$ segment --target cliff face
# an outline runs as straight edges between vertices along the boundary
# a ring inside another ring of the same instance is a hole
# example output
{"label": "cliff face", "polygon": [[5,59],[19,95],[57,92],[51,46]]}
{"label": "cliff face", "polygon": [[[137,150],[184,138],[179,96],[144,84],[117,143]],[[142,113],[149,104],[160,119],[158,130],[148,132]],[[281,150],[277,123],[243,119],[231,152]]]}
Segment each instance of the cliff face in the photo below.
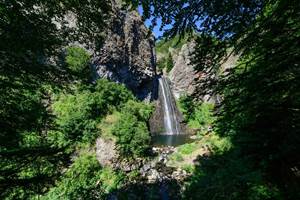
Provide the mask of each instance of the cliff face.
{"label": "cliff face", "polygon": [[155,64],[155,53],[154,48],[155,44],[154,37],[149,32],[145,26],[141,18],[136,11],[122,10],[118,5],[113,7],[114,16],[110,24],[107,28],[107,33],[106,40],[100,51],[93,60],[93,67],[96,73],[96,78],[105,78],[119,83],[123,83],[139,98],[145,100],[145,99],[150,100],[154,98],[157,85],[155,79],[156,75]]}
{"label": "cliff face", "polygon": [[[185,43],[177,53],[172,55],[174,65],[172,69],[169,73],[168,76],[171,82],[172,86],[172,90],[176,98],[179,98],[180,96],[185,94],[190,95],[196,94],[202,102],[209,102],[213,103],[218,102],[218,95],[213,93],[205,84],[212,80],[218,79],[216,74],[209,74],[204,71],[200,72],[194,71],[194,66],[191,62],[191,56],[195,48],[195,42],[191,41],[186,43]],[[221,73],[226,73],[226,69],[227,70],[235,65],[238,59],[238,55],[230,55],[227,59],[222,61],[221,66]],[[205,88],[207,94],[199,95],[203,92],[201,88]]]}
{"label": "cliff face", "polygon": [[178,98],[182,95],[185,94],[189,95],[193,94],[193,93],[195,89],[195,79],[198,76],[194,69],[194,67],[191,63],[191,54],[193,51],[195,46],[194,42],[188,42],[182,46],[180,51],[176,54],[172,56],[174,65],[172,69],[169,74],[169,77],[172,84],[172,89],[175,97]]}

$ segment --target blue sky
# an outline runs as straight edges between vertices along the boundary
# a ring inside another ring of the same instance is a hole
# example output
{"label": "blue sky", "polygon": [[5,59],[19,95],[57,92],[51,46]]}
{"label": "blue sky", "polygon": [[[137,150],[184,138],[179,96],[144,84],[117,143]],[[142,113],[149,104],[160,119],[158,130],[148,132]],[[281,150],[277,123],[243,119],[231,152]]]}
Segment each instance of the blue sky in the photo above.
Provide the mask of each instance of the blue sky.
{"label": "blue sky", "polygon": [[[162,36],[164,31],[165,30],[170,28],[172,27],[171,25],[167,25],[164,29],[163,31],[159,30],[160,28],[161,23],[162,23],[161,19],[158,19],[157,21],[157,25],[154,27],[153,32],[154,36],[157,38],[161,36]],[[145,24],[148,28],[151,24],[151,19],[150,21],[149,19],[145,21]],[[138,8],[138,12],[140,13],[141,16],[143,14],[143,10],[141,6],[139,6]]]}

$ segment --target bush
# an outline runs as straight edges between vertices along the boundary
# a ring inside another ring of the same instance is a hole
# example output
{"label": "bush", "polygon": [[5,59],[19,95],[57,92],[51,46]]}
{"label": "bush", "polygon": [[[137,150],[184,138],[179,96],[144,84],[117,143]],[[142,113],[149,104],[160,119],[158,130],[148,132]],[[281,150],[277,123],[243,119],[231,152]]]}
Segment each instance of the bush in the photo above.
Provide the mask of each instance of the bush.
{"label": "bush", "polygon": [[89,138],[92,137],[92,134],[95,134],[96,128],[96,118],[98,117],[93,115],[96,102],[95,99],[90,91],[86,90],[87,91],[79,91],[74,94],[64,94],[60,95],[59,99],[52,105],[54,113],[57,117],[56,121],[60,129],[70,140],[77,139],[84,136]]}
{"label": "bush", "polygon": [[99,79],[96,84],[93,90],[95,97],[95,98],[99,105],[100,105],[100,101],[103,106],[103,108],[99,107],[100,110],[106,110],[110,112],[111,112],[115,109],[119,109],[129,100],[134,100],[135,98],[131,91],[127,89],[124,85],[119,84],[109,81],[106,79]]}
{"label": "bush", "polygon": [[166,69],[167,72],[170,72],[172,69],[174,65],[171,53],[170,53],[165,57],[161,58],[157,63],[158,69],[161,70]]}
{"label": "bush", "polygon": [[121,155],[125,157],[137,157],[144,156],[149,148],[151,139],[147,124],[152,111],[152,107],[146,104],[132,101],[128,101],[124,107],[121,110],[120,118],[114,126],[112,130],[112,134],[116,137],[116,141],[118,149]]}
{"label": "bush", "polygon": [[213,114],[214,105],[209,103],[201,103],[195,102],[191,96],[190,96],[185,95],[180,97],[178,102],[180,111],[183,113],[185,121],[187,121],[188,126],[191,128],[201,128],[205,129],[213,123],[215,118]]}
{"label": "bush", "polygon": [[120,173],[112,171],[111,169],[106,168],[102,168],[96,158],[96,156],[89,153],[85,153],[76,159],[75,161],[64,175],[61,181],[56,184],[56,187],[52,188],[42,199],[47,199],[51,200],[60,199],[103,199],[105,195],[114,190],[120,187],[124,178],[124,175]]}
{"label": "bush", "polygon": [[213,114],[213,110],[214,106],[215,105],[207,103],[203,103],[196,106],[194,112],[192,116],[192,119],[190,123],[195,123],[193,124],[199,127],[202,126],[207,126],[212,124],[214,120]]}
{"label": "bush", "polygon": [[185,121],[189,121],[192,118],[194,111],[195,106],[194,101],[192,97],[192,96],[185,95],[181,95],[177,103],[180,111],[183,114]]}
{"label": "bush", "polygon": [[74,46],[71,46],[66,49],[66,56],[65,61],[69,69],[73,72],[77,73],[81,73],[87,70],[88,69],[88,65],[90,61],[90,56],[87,51],[82,48]]}
{"label": "bush", "polygon": [[70,139],[76,139],[74,140],[82,139],[85,141],[92,141],[97,135],[97,125],[104,116],[126,103],[130,99],[134,99],[133,94],[122,85],[117,84],[104,79],[102,79],[97,81],[96,85],[91,87],[84,87],[80,86],[75,89],[72,94],[60,94],[57,99],[52,106],[54,114],[57,116],[56,122],[58,125],[60,130]]}

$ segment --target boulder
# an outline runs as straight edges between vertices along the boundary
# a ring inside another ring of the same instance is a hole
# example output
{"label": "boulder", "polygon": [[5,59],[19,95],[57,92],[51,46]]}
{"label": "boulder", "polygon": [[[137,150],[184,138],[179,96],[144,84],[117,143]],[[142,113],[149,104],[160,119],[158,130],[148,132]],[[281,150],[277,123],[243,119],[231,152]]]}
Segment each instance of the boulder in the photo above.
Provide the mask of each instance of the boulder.
{"label": "boulder", "polygon": [[102,166],[106,166],[113,167],[115,162],[117,159],[118,158],[118,154],[116,150],[115,142],[112,140],[100,138],[99,137],[96,141],[96,156],[99,162]]}

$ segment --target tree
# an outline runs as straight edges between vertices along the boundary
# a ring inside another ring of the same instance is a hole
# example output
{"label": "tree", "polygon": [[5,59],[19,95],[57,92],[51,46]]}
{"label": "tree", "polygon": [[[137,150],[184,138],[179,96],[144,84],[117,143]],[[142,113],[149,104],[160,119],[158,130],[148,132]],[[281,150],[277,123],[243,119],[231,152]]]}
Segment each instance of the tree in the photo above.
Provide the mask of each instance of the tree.
{"label": "tree", "polygon": [[[247,157],[249,163],[253,164],[251,170],[261,170],[265,181],[277,184],[287,199],[299,199],[299,181],[296,174],[290,169],[299,166],[300,157],[294,154],[299,151],[299,114],[299,85],[299,31],[300,27],[299,20],[299,5],[298,1],[270,0],[265,1],[255,0],[246,2],[237,0],[219,1],[198,0],[194,1],[180,1],[175,4],[171,1],[159,1],[149,0],[147,1],[134,1],[134,3],[140,2],[144,9],[144,17],[148,18],[153,15],[162,18],[162,28],[167,24],[173,24],[172,28],[165,33],[165,37],[172,37],[179,33],[191,32],[195,31],[198,35],[197,44],[193,60],[197,70],[213,74],[221,74],[204,85],[198,92],[202,94],[203,89],[207,88],[212,89],[223,96],[218,115],[217,132],[221,135],[230,136],[238,153],[238,157]],[[222,70],[219,62],[234,53],[239,54],[240,59],[238,65],[222,74]]]}
{"label": "tree", "polygon": [[87,52],[82,48],[75,46],[71,46],[66,49],[66,53],[65,62],[70,70],[71,72],[75,74],[77,78],[81,76],[83,80],[85,80],[89,81],[91,77],[90,62],[90,56],[88,52]]}
{"label": "tree", "polygon": [[[49,105],[51,104],[50,93],[53,88],[63,87],[68,80],[70,75],[67,71],[64,64],[59,61],[62,49],[69,43],[81,38],[90,39],[95,36],[93,40],[98,46],[104,37],[98,37],[102,31],[110,10],[107,1],[80,2],[71,0],[61,1],[51,1],[41,0],[37,1],[25,0],[13,0],[0,2],[0,53],[1,57],[0,68],[0,129],[0,149],[1,169],[0,173],[1,197],[14,198],[28,198],[28,194],[44,192],[45,188],[54,181],[67,161],[68,154],[62,146],[58,146],[50,135],[53,133],[54,121]],[[65,17],[68,13],[77,16],[77,29],[65,26],[66,22]]]}
{"label": "tree", "polygon": [[93,85],[84,86],[80,85],[71,93],[64,94],[64,93],[59,94],[56,101],[52,105],[53,112],[56,117],[55,121],[58,125],[58,129],[66,136],[66,138],[74,143],[79,141],[92,142],[100,134],[96,127],[97,125],[104,116],[121,107],[129,100],[134,99],[133,95],[126,87],[104,79],[100,79]]}
{"label": "tree", "polygon": [[121,155],[126,158],[131,158],[145,156],[150,146],[150,140],[151,142],[150,134],[148,129],[147,124],[152,112],[152,106],[143,103],[132,101],[128,101],[121,110],[121,114],[120,118],[114,126],[112,132],[113,135],[116,136],[116,143]]}
{"label": "tree", "polygon": [[106,199],[110,193],[124,185],[125,177],[123,173],[118,171],[114,171],[110,168],[105,168],[101,167],[95,155],[89,152],[85,152],[80,155],[69,168],[62,178],[57,182],[55,187],[51,188],[49,192],[45,195],[40,198],[44,200],[63,199],[67,200],[70,199]]}

